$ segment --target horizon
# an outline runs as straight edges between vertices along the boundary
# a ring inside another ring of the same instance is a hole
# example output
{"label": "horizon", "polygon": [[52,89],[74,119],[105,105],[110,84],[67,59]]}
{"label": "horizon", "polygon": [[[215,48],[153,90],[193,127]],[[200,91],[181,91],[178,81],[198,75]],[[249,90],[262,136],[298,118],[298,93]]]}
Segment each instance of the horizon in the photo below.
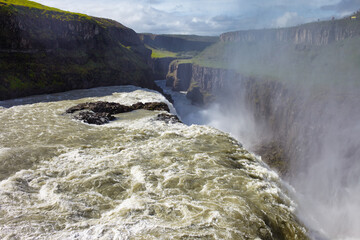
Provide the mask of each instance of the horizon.
{"label": "horizon", "polygon": [[227,0],[223,1],[213,0],[208,1],[204,0],[193,1],[187,0],[179,1],[151,0],[135,0],[131,2],[123,0],[105,0],[100,3],[93,0],[80,0],[75,3],[69,0],[34,0],[38,3],[63,10],[82,13],[92,16],[113,19],[134,30],[138,33],[167,34],[180,34],[206,36],[218,36],[223,33],[234,31],[278,28],[295,26],[311,22],[329,20],[333,18],[339,19],[352,14],[360,9],[360,0],[326,0],[306,1],[296,0],[291,2],[283,0],[273,0],[269,1],[263,0],[248,1],[242,0]]}

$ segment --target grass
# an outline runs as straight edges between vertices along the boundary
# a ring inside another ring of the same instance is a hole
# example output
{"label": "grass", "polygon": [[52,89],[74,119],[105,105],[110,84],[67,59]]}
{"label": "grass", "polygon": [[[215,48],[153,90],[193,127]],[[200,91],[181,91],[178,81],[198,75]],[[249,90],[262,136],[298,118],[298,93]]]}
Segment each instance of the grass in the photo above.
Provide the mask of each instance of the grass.
{"label": "grass", "polygon": [[147,45],[145,45],[146,47],[147,48],[151,50],[152,52],[151,58],[155,59],[160,58],[167,58],[169,57],[174,58],[185,59],[192,58],[198,54],[200,52],[196,51],[192,51],[174,52],[162,49],[155,48]]}
{"label": "grass", "polygon": [[208,46],[218,41],[219,37],[208,36],[186,35],[178,35],[166,34],[162,35],[148,34],[144,33],[139,35],[140,39],[142,40],[148,49],[152,50],[152,58],[164,58],[168,57],[179,58],[192,58],[198,54]]}
{"label": "grass", "polygon": [[59,9],[46,6],[43,5],[32,1],[24,0],[0,0],[0,3],[4,3],[9,5],[13,5],[22,6],[30,8],[35,8],[49,11],[64,12],[66,12]]}
{"label": "grass", "polygon": [[24,0],[0,0],[0,8],[3,12],[7,7],[6,11],[20,13],[33,16],[34,17],[42,17],[56,19],[63,21],[80,21],[78,20],[86,21],[90,21],[98,23],[101,27],[111,27],[113,26],[123,28],[127,28],[119,23],[115,21],[109,19],[105,19],[88,16],[89,15],[79,13],[75,13],[58,9],[56,8],[46,6],[32,1]]}
{"label": "grass", "polygon": [[204,42],[215,43],[220,38],[217,36],[205,36],[193,35],[189,35],[171,34],[164,34],[164,36],[165,36],[182,39],[189,41],[198,42]]}
{"label": "grass", "polygon": [[[0,0],[0,5],[1,3],[10,7],[16,7],[10,9],[13,11],[29,14],[31,13],[48,18],[55,18],[61,20],[67,21],[83,19],[90,20],[95,20],[95,18],[89,16],[84,14],[68,12],[69,11],[65,11],[55,8],[46,6],[32,1],[24,0]],[[24,7],[27,9],[20,8],[18,7]]]}
{"label": "grass", "polygon": [[187,41],[198,42],[205,42],[214,43],[218,41],[220,37],[216,36],[207,36],[191,35],[173,34],[167,34],[157,35],[149,33],[141,33],[141,35],[145,35],[151,37],[151,38],[155,38],[157,36],[164,36],[174,38],[182,39]]}
{"label": "grass", "polygon": [[152,51],[151,59],[152,58],[162,58],[171,57],[175,58],[177,57],[177,53],[169,51],[153,48],[147,45],[145,45],[146,47]]}

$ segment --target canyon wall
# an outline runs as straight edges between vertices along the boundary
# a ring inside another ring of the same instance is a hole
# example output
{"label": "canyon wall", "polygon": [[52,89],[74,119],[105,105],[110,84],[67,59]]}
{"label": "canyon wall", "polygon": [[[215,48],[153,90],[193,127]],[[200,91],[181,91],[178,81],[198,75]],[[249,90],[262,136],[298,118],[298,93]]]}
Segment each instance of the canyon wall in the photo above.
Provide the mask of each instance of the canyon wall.
{"label": "canyon wall", "polygon": [[221,34],[220,40],[224,42],[246,42],[273,41],[285,43],[319,45],[325,45],[336,41],[340,41],[349,38],[360,36],[360,28],[357,19],[346,18],[344,19],[328,21],[314,22],[293,27],[274,29],[252,30],[237,31]]}
{"label": "canyon wall", "polygon": [[176,58],[170,57],[166,57],[162,58],[157,58],[151,59],[151,64],[154,75],[154,79],[157,80],[161,80],[166,79],[167,74],[168,74],[170,63],[175,60],[176,60]]}
{"label": "canyon wall", "polygon": [[183,63],[176,60],[171,62],[168,73],[166,77],[166,86],[171,86],[174,92],[175,91],[187,91],[190,85],[190,84],[192,77],[192,71],[193,65],[190,63]]}
{"label": "canyon wall", "polygon": [[66,12],[55,9],[50,9],[39,4],[34,7],[21,6],[0,2],[0,98],[5,99],[38,94],[101,86],[119,85],[130,84],[154,89],[158,89],[152,80],[152,72],[149,66],[151,51],[146,49],[135,32],[119,23],[112,20],[90,17],[85,15]]}
{"label": "canyon wall", "polygon": [[[263,141],[249,148],[261,155],[265,161],[285,175],[292,175],[291,171],[309,171],[309,163],[315,159],[332,158],[324,155],[328,148],[337,149],[337,154],[341,155],[344,165],[349,166],[355,162],[357,139],[347,145],[331,143],[329,139],[343,139],[344,143],[355,134],[345,134],[341,129],[358,125],[356,120],[360,115],[356,107],[360,105],[358,77],[358,64],[360,60],[359,44],[360,40],[360,15],[358,11],[356,19],[344,18],[344,19],[310,23],[290,28],[241,31],[221,34],[219,42],[204,50],[199,57],[193,58],[192,68],[179,68],[173,65],[172,80],[168,82],[176,90],[174,83],[182,76],[191,75],[187,96],[194,104],[211,107],[212,103],[220,104],[220,111],[236,115],[241,119],[243,114],[251,113]],[[240,112],[241,104],[246,109],[245,113]]]}
{"label": "canyon wall", "polygon": [[[330,147],[329,139],[337,140],[341,139],[345,142],[352,137],[339,130],[349,127],[356,127],[356,120],[360,115],[360,111],[354,111],[360,103],[356,88],[351,89],[326,87],[317,90],[312,86],[302,86],[284,83],[264,78],[243,75],[231,70],[193,65],[191,84],[188,90],[187,97],[195,104],[208,107],[215,103],[220,105],[219,114],[236,116],[232,124],[236,125],[236,118],[242,118],[244,114],[251,114],[253,120],[257,127],[256,133],[248,133],[254,134],[259,141],[248,147],[256,153],[262,156],[264,161],[284,175],[291,177],[293,173],[307,170],[315,159],[322,159],[325,149]],[[356,147],[357,141],[355,140],[347,145],[338,144],[331,148],[338,148],[344,158],[342,162],[350,164],[360,152]],[[254,123],[248,122],[249,126]]]}
{"label": "canyon wall", "polygon": [[154,48],[162,49],[173,52],[182,52],[197,51],[201,51],[210,45],[218,41],[219,37],[212,37],[192,35],[166,35],[148,34],[142,33],[144,34],[138,34],[142,42],[147,45]]}

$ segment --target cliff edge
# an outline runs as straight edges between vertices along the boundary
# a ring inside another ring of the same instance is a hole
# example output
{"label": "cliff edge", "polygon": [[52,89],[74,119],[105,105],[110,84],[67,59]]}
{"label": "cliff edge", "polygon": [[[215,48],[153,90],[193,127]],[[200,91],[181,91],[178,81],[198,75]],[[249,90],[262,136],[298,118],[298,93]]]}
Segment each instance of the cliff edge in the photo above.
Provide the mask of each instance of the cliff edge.
{"label": "cliff edge", "polygon": [[223,42],[241,42],[246,43],[264,41],[299,44],[318,45],[323,45],[355,37],[360,36],[360,28],[359,26],[360,12],[357,12],[354,18],[349,17],[337,20],[323,21],[313,22],[292,27],[273,29],[251,30],[235,31],[221,34],[219,39]]}
{"label": "cliff edge", "polygon": [[147,63],[150,59],[151,51],[145,47],[134,31],[113,20],[92,17],[82,14],[72,13],[44,6],[31,1],[19,0],[0,0],[0,100],[38,94],[101,86],[120,85],[129,84],[153,89],[157,88],[153,81],[151,69]]}

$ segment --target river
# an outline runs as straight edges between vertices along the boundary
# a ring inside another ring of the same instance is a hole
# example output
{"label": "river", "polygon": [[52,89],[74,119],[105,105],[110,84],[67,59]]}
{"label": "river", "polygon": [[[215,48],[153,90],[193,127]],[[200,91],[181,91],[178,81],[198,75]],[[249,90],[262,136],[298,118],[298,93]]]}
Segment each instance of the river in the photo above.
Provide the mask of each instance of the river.
{"label": "river", "polygon": [[193,124],[171,123],[156,120],[157,111],[140,110],[116,115],[116,120],[101,126],[87,124],[73,119],[65,110],[79,103],[97,101],[107,101],[130,105],[137,102],[163,101],[169,105],[172,113],[176,115],[176,110],[163,96],[156,92],[131,86],[107,87],[31,97],[0,102],[0,163],[2,167],[0,171],[0,239],[306,239],[306,230],[296,219],[297,204],[291,199],[291,190],[260,158],[249,152],[236,140],[229,135],[212,127]]}

